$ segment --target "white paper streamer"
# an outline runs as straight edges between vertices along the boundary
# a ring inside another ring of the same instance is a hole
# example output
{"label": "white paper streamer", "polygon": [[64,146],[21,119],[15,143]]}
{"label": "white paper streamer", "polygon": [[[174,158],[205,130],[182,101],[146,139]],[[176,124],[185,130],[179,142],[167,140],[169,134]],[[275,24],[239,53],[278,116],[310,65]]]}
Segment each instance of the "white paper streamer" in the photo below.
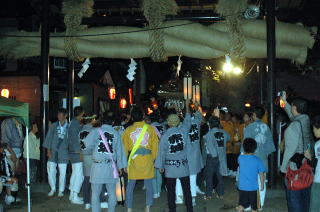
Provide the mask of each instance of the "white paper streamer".
{"label": "white paper streamer", "polygon": [[181,59],[181,55],[180,55],[177,62],[177,67],[176,76],[179,76],[181,68],[182,63]]}
{"label": "white paper streamer", "polygon": [[131,62],[128,67],[129,67],[128,72],[129,73],[125,76],[127,77],[129,81],[133,81],[135,79],[134,76],[136,74],[135,72],[137,63],[134,61],[135,60],[131,58]]}
{"label": "white paper streamer", "polygon": [[91,63],[89,58],[88,57],[82,65],[82,68],[78,74],[78,77],[81,78],[82,78],[84,73],[86,72],[89,67],[89,66]]}

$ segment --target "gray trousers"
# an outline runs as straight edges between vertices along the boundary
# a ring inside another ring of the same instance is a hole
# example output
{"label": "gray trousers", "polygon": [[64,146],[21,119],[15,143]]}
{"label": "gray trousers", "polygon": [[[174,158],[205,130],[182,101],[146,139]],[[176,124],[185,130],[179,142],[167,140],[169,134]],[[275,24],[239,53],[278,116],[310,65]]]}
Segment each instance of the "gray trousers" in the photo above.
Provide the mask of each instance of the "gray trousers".
{"label": "gray trousers", "polygon": [[209,154],[207,157],[205,170],[206,182],[206,196],[212,196],[213,186],[213,179],[214,175],[216,175],[217,183],[216,191],[219,196],[223,196],[224,194],[224,183],[222,175],[220,173],[220,165],[218,157],[212,158]]}
{"label": "gray trousers", "polygon": [[105,184],[91,183],[92,194],[91,201],[92,212],[101,212],[100,197],[100,196],[103,186],[105,186],[107,190],[108,194],[108,212],[115,212],[116,204],[117,206],[116,189],[116,183],[109,183]]}
{"label": "gray trousers", "polygon": [[[90,177],[85,175],[84,180],[82,187],[83,193],[84,204],[91,204],[91,194],[92,196],[91,188]],[[100,195],[100,202],[104,202],[105,200],[105,189],[103,188]]]}
{"label": "gray trousers", "polygon": [[[128,184],[126,190],[126,203],[128,208],[133,208],[133,194],[136,183],[136,180],[128,180]],[[153,204],[153,185],[152,183],[153,179],[146,179],[145,178],[144,183],[146,190],[146,205],[148,206],[152,206]]]}

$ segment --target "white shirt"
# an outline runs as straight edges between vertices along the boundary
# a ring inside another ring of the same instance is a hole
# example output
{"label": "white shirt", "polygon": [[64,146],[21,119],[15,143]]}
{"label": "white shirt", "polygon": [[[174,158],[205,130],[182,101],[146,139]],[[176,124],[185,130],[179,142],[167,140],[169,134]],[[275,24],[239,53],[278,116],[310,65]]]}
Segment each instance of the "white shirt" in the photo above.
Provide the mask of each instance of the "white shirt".
{"label": "white shirt", "polygon": [[59,120],[58,124],[59,122],[59,125],[57,129],[58,131],[58,136],[60,139],[64,139],[64,135],[65,136],[68,124],[67,121],[65,121],[63,127],[60,122]]}
{"label": "white shirt", "polygon": [[315,174],[314,178],[314,182],[316,183],[320,183],[320,160],[319,162],[320,158],[320,140],[318,141],[317,141],[314,148],[315,148],[315,156],[318,161]]}

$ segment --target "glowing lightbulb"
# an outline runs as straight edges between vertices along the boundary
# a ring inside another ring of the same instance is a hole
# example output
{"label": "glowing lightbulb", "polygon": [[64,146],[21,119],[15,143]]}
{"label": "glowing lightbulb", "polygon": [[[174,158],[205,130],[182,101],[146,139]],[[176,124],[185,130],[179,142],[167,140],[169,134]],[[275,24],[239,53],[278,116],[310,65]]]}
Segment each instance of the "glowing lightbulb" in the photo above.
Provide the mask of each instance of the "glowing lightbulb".
{"label": "glowing lightbulb", "polygon": [[223,71],[229,73],[227,72],[231,72],[233,68],[233,65],[229,62],[225,62],[227,63],[224,63],[223,67]]}
{"label": "glowing lightbulb", "polygon": [[236,66],[233,70],[234,74],[238,75],[242,73],[242,72],[241,68],[237,67]]}

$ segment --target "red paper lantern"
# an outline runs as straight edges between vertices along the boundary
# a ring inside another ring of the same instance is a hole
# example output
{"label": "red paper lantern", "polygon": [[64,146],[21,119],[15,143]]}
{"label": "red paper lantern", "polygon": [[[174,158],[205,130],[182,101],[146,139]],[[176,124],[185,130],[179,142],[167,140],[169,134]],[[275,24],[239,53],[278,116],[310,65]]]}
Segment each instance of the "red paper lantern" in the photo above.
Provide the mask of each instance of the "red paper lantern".
{"label": "red paper lantern", "polygon": [[125,98],[121,98],[120,101],[120,107],[121,109],[125,109],[127,106],[127,100]]}
{"label": "red paper lantern", "polygon": [[129,88],[128,93],[129,91],[129,102],[131,106],[133,103],[133,93],[132,88]]}
{"label": "red paper lantern", "polygon": [[112,88],[109,88],[109,97],[112,101],[113,100],[116,98],[116,89],[114,87],[110,87]]}

